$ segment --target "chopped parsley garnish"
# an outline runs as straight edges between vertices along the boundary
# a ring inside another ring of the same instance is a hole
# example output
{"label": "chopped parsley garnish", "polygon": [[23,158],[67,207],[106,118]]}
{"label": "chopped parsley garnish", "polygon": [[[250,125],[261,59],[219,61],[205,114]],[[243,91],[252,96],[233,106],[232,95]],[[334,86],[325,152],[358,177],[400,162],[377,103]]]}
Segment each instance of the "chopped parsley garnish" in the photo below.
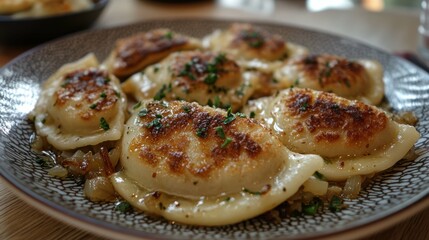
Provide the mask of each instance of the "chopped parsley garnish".
{"label": "chopped parsley garnish", "polygon": [[132,108],[134,110],[140,107],[141,106],[141,102],[140,101],[136,103]]}
{"label": "chopped parsley garnish", "polygon": [[279,81],[275,78],[274,77],[271,79],[273,83],[278,83]]}
{"label": "chopped parsley garnish", "polygon": [[251,118],[255,118],[256,114],[254,111],[251,111],[249,117]]}
{"label": "chopped parsley garnish", "polygon": [[237,112],[236,115],[242,118],[246,118],[247,117],[246,114],[239,112]]}
{"label": "chopped parsley garnish", "polygon": [[119,202],[115,204],[115,208],[114,208],[115,210],[120,212],[123,213],[131,212],[133,210],[132,207],[129,203],[125,201],[120,201],[122,202]]}
{"label": "chopped parsley garnish", "polygon": [[337,104],[333,104],[332,106],[331,104],[331,109],[335,111],[336,111],[340,110],[340,106]]}
{"label": "chopped parsley garnish", "polygon": [[222,126],[219,126],[215,128],[217,134],[220,138],[225,139],[226,137]]}
{"label": "chopped parsley garnish", "polygon": [[302,111],[306,111],[308,107],[308,103],[307,102],[303,102],[300,106],[299,110]]}
{"label": "chopped parsley garnish", "polygon": [[100,128],[101,128],[105,131],[109,130],[110,128],[109,124],[108,123],[104,117],[101,117],[100,120]]}
{"label": "chopped parsley garnish", "polygon": [[159,71],[159,67],[156,66],[156,68],[155,66],[153,70],[155,74],[156,73]]}
{"label": "chopped parsley garnish", "polygon": [[233,140],[231,138],[227,137],[221,146],[221,148],[226,148]]}
{"label": "chopped parsley garnish", "polygon": [[166,38],[170,40],[173,39],[173,32],[169,31],[163,36]]}
{"label": "chopped parsley garnish", "polygon": [[152,128],[152,127],[156,129],[160,129],[162,128],[162,124],[161,121],[162,115],[157,114],[155,118],[151,122],[146,125],[147,128]]}
{"label": "chopped parsley garnish", "polygon": [[214,64],[217,65],[223,63],[226,59],[225,53],[220,53],[215,57]]}
{"label": "chopped parsley garnish", "polygon": [[262,41],[264,40],[255,40],[257,41],[253,41],[249,42],[249,46],[250,46],[254,48],[258,48],[262,46],[264,42]]}
{"label": "chopped parsley garnish", "polygon": [[227,112],[227,116],[223,122],[225,125],[230,123],[235,120],[236,116],[230,111],[232,111],[231,108],[228,108]]}
{"label": "chopped parsley garnish", "polygon": [[337,212],[344,208],[343,207],[342,199],[335,195],[334,196],[333,195],[329,204],[329,210],[332,212]]}
{"label": "chopped parsley garnish", "polygon": [[119,98],[121,96],[119,92],[115,90],[114,92],[117,97]]}
{"label": "chopped parsley garnish", "polygon": [[312,175],[315,177],[320,180],[325,180],[325,179],[324,175],[320,173],[317,171]]}
{"label": "chopped parsley garnish", "polygon": [[162,106],[166,108],[170,106],[169,105],[168,102],[164,101],[161,101],[160,103]]}
{"label": "chopped parsley garnish", "polygon": [[216,108],[218,108],[222,106],[222,104],[220,100],[219,96],[215,96],[213,106]]}
{"label": "chopped parsley garnish", "polygon": [[250,47],[254,48],[258,48],[264,45],[264,37],[259,32],[251,30],[246,30],[241,32],[241,35],[243,39]]}
{"label": "chopped parsley garnish", "polygon": [[331,69],[332,70],[329,62],[328,61],[325,65],[326,69],[325,70],[325,77],[328,77],[326,78],[330,77],[331,73]]}
{"label": "chopped parsley garnish", "polygon": [[41,166],[42,167],[46,167],[47,165],[46,160],[40,157],[37,157],[35,160],[35,162]]}
{"label": "chopped parsley garnish", "polygon": [[236,96],[244,96],[244,94],[245,88],[249,85],[245,84],[241,84],[239,88],[239,89],[236,90],[235,93]]}
{"label": "chopped parsley garnish", "polygon": [[160,100],[162,99],[167,95],[165,94],[171,92],[172,87],[171,83],[167,85],[165,84],[163,84],[161,89],[155,94],[154,99],[155,100]]}
{"label": "chopped parsley garnish", "polygon": [[184,65],[184,69],[182,70],[181,71],[178,76],[181,77],[186,76],[190,78],[191,80],[195,80],[195,76],[193,74],[191,70],[192,66],[192,61],[189,62]]}
{"label": "chopped parsley garnish", "polygon": [[246,188],[242,188],[244,189],[242,191],[249,194],[256,195],[261,195],[261,192],[252,191]]}
{"label": "chopped parsley garnish", "polygon": [[143,109],[140,111],[139,111],[138,115],[139,117],[143,117],[147,115],[148,114],[148,110],[145,108]]}
{"label": "chopped parsley garnish", "polygon": [[213,101],[210,99],[209,98],[206,105],[212,107],[213,107]]}
{"label": "chopped parsley garnish", "polygon": [[186,105],[184,105],[183,107],[182,105],[182,110],[183,108],[184,112],[189,113],[191,111],[190,106]]}
{"label": "chopped parsley garnish", "polygon": [[108,77],[106,77],[104,80],[104,84],[107,84],[112,80]]}
{"label": "chopped parsley garnish", "polygon": [[302,212],[307,215],[314,215],[318,212],[319,208],[323,206],[323,201],[319,198],[315,197],[307,204],[303,204],[302,207]]}
{"label": "chopped parsley garnish", "polygon": [[224,199],[223,202],[229,202],[231,199],[231,197],[228,197]]}
{"label": "chopped parsley garnish", "polygon": [[106,98],[107,96],[108,95],[104,92],[103,91],[100,95],[101,98]]}
{"label": "chopped parsley garnish", "polygon": [[203,138],[207,136],[207,128],[201,127],[203,128],[198,128],[196,132],[196,135],[199,137]]}
{"label": "chopped parsley garnish", "polygon": [[216,73],[210,73],[205,77],[204,82],[209,85],[214,85],[218,77]]}
{"label": "chopped parsley garnish", "polygon": [[299,84],[299,78],[297,78],[294,82],[293,86],[298,86]]}
{"label": "chopped parsley garnish", "polygon": [[90,105],[89,108],[91,109],[95,109],[97,107],[97,103],[94,103]]}

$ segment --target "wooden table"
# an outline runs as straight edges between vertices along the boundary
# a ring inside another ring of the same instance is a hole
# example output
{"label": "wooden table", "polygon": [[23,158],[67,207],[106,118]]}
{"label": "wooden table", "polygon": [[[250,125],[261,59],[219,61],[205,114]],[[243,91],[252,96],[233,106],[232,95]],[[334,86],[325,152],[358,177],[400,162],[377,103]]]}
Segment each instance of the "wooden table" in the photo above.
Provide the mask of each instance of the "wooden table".
{"label": "wooden table", "polygon": [[[197,1],[181,4],[159,3],[155,1],[123,0],[111,0],[110,4],[93,28],[102,28],[126,24],[142,20],[188,17],[226,18],[239,20],[268,21],[294,25],[349,37],[389,52],[416,51],[417,43],[418,10],[402,9],[393,9],[381,12],[370,12],[361,8],[354,8],[350,10],[330,10],[314,13],[305,10],[305,1],[299,0],[277,1],[266,1],[275,5],[272,11],[260,12],[250,9],[229,8],[222,6],[221,1]],[[19,199],[0,182],[0,239],[9,239],[13,240],[26,239],[104,239],[67,225],[31,207]],[[401,219],[401,215],[391,221],[398,223],[385,229],[373,229],[374,234],[363,239],[429,239],[429,207],[407,219]],[[34,46],[13,46],[0,44],[0,67],[4,65],[18,55]]]}

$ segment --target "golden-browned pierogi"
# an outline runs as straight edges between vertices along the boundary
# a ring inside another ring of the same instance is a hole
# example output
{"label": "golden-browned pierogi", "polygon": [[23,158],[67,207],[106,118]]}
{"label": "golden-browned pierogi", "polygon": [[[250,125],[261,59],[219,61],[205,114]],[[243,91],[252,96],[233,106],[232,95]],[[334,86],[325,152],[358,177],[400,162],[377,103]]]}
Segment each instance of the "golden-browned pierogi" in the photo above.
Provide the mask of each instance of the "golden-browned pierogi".
{"label": "golden-browned pierogi", "polygon": [[40,97],[37,102],[36,106],[32,113],[35,123],[36,131],[39,136],[46,137],[47,141],[58,150],[68,150],[90,145],[95,145],[107,141],[119,140],[122,135],[123,125],[125,120],[126,100],[125,95],[121,92],[119,80],[105,70],[99,68],[97,60],[93,54],[89,54],[88,56],[74,63],[68,64],[63,66],[44,83]]}
{"label": "golden-browned pierogi", "polygon": [[118,40],[114,49],[106,62],[107,65],[113,74],[121,78],[129,76],[143,69],[147,66],[161,60],[173,52],[201,48],[200,40],[177,33],[167,29],[157,29],[150,31],[141,33],[125,38]]}
{"label": "golden-browned pierogi", "polygon": [[149,101],[144,103],[136,110],[128,121],[122,141],[121,171],[111,177],[114,187],[119,194],[136,208],[159,215],[171,220],[189,224],[209,226],[231,224],[256,216],[273,208],[293,195],[308,178],[323,165],[323,160],[317,155],[303,155],[291,152],[267,129],[254,120],[243,116],[222,110],[182,101]]}
{"label": "golden-browned pierogi", "polygon": [[338,56],[322,54],[323,55],[312,55],[290,60],[282,67],[276,70],[273,77],[278,82],[277,87],[282,88],[294,87],[307,88],[334,93],[344,98],[360,100],[368,104],[376,105],[380,103],[384,95],[383,70],[381,64],[374,60],[360,60],[352,61]]}
{"label": "golden-browned pierogi", "polygon": [[226,30],[218,30],[208,36],[204,40],[204,46],[215,51],[224,51],[237,59],[251,60],[256,59],[267,61],[271,61],[287,59],[287,58],[303,54],[307,52],[306,48],[290,43],[286,43],[280,35],[272,34],[261,28],[249,24],[239,23],[234,23]]}
{"label": "golden-browned pierogi", "polygon": [[211,52],[198,50],[196,51],[189,51],[177,52],[172,54],[161,62],[147,67],[144,72],[137,73],[122,84],[123,91],[134,96],[135,99],[139,101],[150,99],[161,100],[174,100],[179,99],[191,102],[195,101],[203,105],[211,105],[226,108],[231,105],[234,111],[242,107],[253,93],[253,88],[259,80],[260,74],[255,72],[243,71],[236,62],[228,58],[225,54],[221,53],[216,54]]}
{"label": "golden-browned pierogi", "polygon": [[420,135],[413,126],[399,124],[388,118],[385,112],[373,106],[357,101],[348,100],[329,93],[307,89],[294,88],[281,91],[277,96],[263,98],[250,102],[245,112],[249,113],[253,111],[256,118],[261,120],[275,131],[285,146],[295,152],[318,154],[325,159],[324,167],[318,171],[329,180],[344,180],[353,175],[366,175],[376,173],[388,168],[404,157],[418,139]]}

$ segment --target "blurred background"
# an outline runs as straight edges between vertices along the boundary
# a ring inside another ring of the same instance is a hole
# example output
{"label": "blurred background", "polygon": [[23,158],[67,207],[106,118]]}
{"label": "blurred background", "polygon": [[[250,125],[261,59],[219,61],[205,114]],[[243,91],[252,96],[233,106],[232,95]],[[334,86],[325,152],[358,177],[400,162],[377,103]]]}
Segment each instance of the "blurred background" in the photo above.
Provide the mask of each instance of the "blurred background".
{"label": "blurred background", "polygon": [[[273,22],[288,24],[349,37],[362,42],[389,52],[407,52],[416,53],[418,46],[418,34],[417,29],[419,25],[420,0],[333,0],[329,1],[315,0],[189,0],[110,0],[105,8],[101,9],[99,17],[93,19],[93,21],[77,29],[72,29],[72,25],[76,25],[78,18],[60,24],[58,20],[53,20],[49,23],[56,22],[58,24],[45,27],[33,27],[38,18],[34,18],[14,20],[6,15],[0,17],[0,36],[12,37],[13,41],[0,41],[0,67],[12,58],[42,42],[64,34],[69,30],[73,32],[87,28],[96,29],[122,25],[152,19],[179,18],[193,18],[191,17]],[[17,29],[17,22],[30,22],[30,26],[24,26],[23,30]],[[42,32],[43,28],[54,33],[52,37]],[[29,31],[28,36],[17,38],[18,34]],[[11,28],[2,29],[5,25],[15,24]],[[16,44],[19,42],[25,42],[25,44]]]}

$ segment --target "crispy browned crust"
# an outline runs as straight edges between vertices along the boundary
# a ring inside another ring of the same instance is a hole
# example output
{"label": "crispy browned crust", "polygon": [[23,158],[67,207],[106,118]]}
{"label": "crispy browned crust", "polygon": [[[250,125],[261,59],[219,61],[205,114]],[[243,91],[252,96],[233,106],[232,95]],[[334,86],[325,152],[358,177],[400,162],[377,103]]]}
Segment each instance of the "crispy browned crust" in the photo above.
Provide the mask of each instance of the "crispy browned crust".
{"label": "crispy browned crust", "polygon": [[180,34],[174,33],[167,29],[156,29],[151,31],[142,33],[126,38],[118,40],[114,51],[113,70],[113,74],[114,74],[120,77],[127,76],[142,69],[146,66],[162,59],[172,52],[187,49],[189,40],[188,38]]}
{"label": "crispy browned crust", "polygon": [[360,82],[364,81],[364,82],[368,81],[368,76],[364,68],[361,64],[337,56],[329,55],[311,55],[302,58],[293,62],[294,66],[296,64],[309,80],[318,81],[321,88],[328,87],[332,85],[343,85],[347,87],[353,86]]}
{"label": "crispy browned crust", "polygon": [[[199,91],[207,89],[207,85],[215,85],[219,86],[224,85],[231,87],[231,82],[227,83],[223,83],[225,79],[240,78],[241,73],[240,68],[236,62],[226,57],[222,54],[215,54],[211,52],[192,51],[177,55],[171,68],[174,76],[175,86],[180,87],[183,91],[188,92]],[[212,83],[205,81],[210,73],[215,75],[216,81]],[[210,68],[215,70],[211,72]]]}
{"label": "crispy browned crust", "polygon": [[[202,178],[209,178],[212,171],[223,167],[230,161],[240,161],[239,155],[245,154],[251,159],[255,159],[262,150],[261,146],[250,137],[249,135],[238,130],[243,125],[255,127],[257,123],[250,119],[238,117],[231,123],[225,124],[224,121],[227,117],[224,111],[207,110],[210,108],[204,108],[195,103],[189,103],[178,101],[172,101],[167,108],[162,102],[153,102],[148,104],[145,109],[147,114],[140,117],[142,134],[137,138],[133,139],[129,147],[129,151],[134,151],[138,148],[140,160],[149,165],[154,167],[159,166],[168,166],[167,172],[174,174],[181,174],[185,171]],[[202,147],[201,152],[201,159],[195,162],[190,163],[187,153],[193,151],[190,147],[191,141],[199,141],[198,145]],[[219,136],[215,129],[221,125],[226,136],[232,140],[227,146],[223,146],[225,139]],[[179,134],[184,132],[191,133],[186,136]],[[156,124],[153,124],[155,120],[160,122]],[[167,164],[162,164],[166,161]]]}
{"label": "crispy browned crust", "polygon": [[303,131],[305,127],[311,133],[315,133],[315,140],[318,142],[327,142],[332,143],[340,139],[339,128],[344,132],[345,139],[347,144],[352,145],[359,144],[367,141],[387,127],[388,119],[385,113],[377,110],[373,107],[360,102],[355,102],[339,101],[335,95],[330,93],[322,92],[315,98],[314,92],[308,89],[292,89],[287,97],[283,99],[285,105],[287,110],[285,117],[292,117],[301,121],[297,124],[297,131]]}
{"label": "crispy browned crust", "polygon": [[277,60],[283,57],[285,52],[286,48],[285,42],[280,35],[272,34],[265,30],[261,28],[253,26],[249,24],[244,24],[236,23],[230,26],[230,31],[234,34],[234,38],[230,44],[230,48],[239,48],[244,52],[249,52],[253,55],[259,55],[261,59],[272,60]]}
{"label": "crispy browned crust", "polygon": [[84,101],[75,106],[78,109],[82,109],[80,116],[82,120],[88,120],[93,116],[95,112],[105,111],[112,108],[118,100],[117,92],[112,87],[109,83],[110,79],[106,71],[97,69],[91,69],[87,70],[80,70],[69,73],[65,75],[60,88],[55,93],[56,100],[54,104],[57,108],[63,106],[71,99],[82,93]]}

